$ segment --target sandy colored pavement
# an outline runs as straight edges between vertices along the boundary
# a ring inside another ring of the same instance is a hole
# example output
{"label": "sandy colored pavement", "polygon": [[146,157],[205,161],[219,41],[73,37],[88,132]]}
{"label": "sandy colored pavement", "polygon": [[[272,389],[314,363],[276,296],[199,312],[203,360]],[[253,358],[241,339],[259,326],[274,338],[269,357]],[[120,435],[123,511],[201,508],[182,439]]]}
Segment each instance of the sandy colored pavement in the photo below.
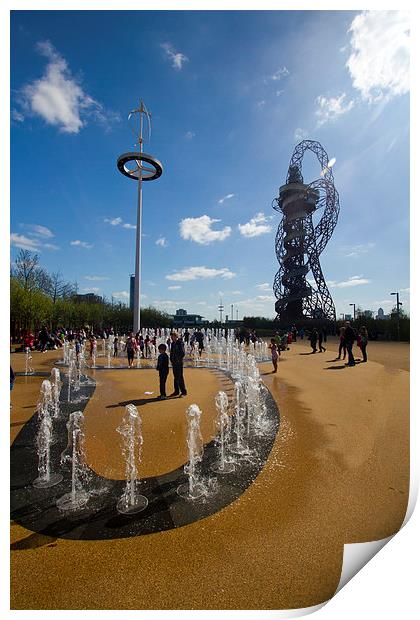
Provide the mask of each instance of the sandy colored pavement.
{"label": "sandy colored pavement", "polygon": [[[11,523],[11,608],[16,609],[274,609],[307,607],[332,597],[341,574],[343,544],[381,539],[397,531],[404,518],[408,497],[409,473],[409,345],[394,343],[369,343],[369,363],[350,368],[337,361],[335,341],[330,340],[326,353],[311,355],[307,340],[292,345],[291,350],[282,354],[277,375],[270,374],[271,364],[262,364],[263,378],[280,407],[281,427],[267,463],[253,484],[234,502],[213,516],[180,528],[134,538],[102,541],[77,541],[56,539],[32,532]],[[86,410],[88,464],[104,476],[122,478],[124,471],[114,430],[129,399],[136,399],[144,421],[145,434],[143,475],[164,471],[183,462],[185,407],[195,401],[203,410],[203,431],[206,438],[213,436],[214,396],[217,389],[231,389],[230,382],[206,370],[186,369],[188,398],[156,403],[145,391],[157,391],[155,371],[96,371],[98,386]],[[42,377],[19,377],[12,395],[11,440],[33,413]],[[33,355],[38,368],[48,370],[59,351]],[[16,354],[11,356],[16,370],[21,362]]]}

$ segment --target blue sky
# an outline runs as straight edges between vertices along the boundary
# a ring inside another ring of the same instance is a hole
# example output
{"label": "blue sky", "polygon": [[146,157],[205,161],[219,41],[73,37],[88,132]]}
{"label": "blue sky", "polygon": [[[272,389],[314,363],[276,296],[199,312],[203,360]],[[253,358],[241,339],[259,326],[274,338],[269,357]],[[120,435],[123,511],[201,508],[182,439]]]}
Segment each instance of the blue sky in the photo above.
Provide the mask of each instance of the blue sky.
{"label": "blue sky", "polygon": [[[116,158],[135,144],[126,116],[142,97],[152,113],[152,137],[144,149],[163,162],[163,177],[143,187],[142,303],[173,312],[178,306],[214,319],[221,294],[228,315],[232,304],[239,315],[275,316],[272,282],[278,267],[273,243],[280,216],[270,206],[285,178],[293,148],[303,138],[319,140],[331,158],[337,158],[333,170],[341,207],[338,224],[320,262],[339,314],[350,312],[349,302],[376,311],[380,305],[387,311],[393,306],[392,291],[400,290],[405,310],[409,310],[409,152],[408,17],[402,12],[319,11],[142,12],[138,11],[16,11],[11,19],[11,251],[13,260],[21,246],[39,252],[41,264],[50,271],[60,270],[65,280],[78,282],[80,292],[91,291],[128,302],[129,276],[134,267],[136,186],[116,169]],[[306,182],[319,177],[319,167],[312,154],[306,154],[303,171]]]}

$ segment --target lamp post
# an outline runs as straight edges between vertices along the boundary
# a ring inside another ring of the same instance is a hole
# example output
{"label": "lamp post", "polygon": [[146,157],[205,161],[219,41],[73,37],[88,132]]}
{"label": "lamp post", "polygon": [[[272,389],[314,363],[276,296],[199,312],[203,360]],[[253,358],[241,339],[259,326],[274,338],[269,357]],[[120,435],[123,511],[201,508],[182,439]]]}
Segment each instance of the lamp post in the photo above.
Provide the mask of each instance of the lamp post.
{"label": "lamp post", "polygon": [[399,317],[399,307],[403,305],[402,302],[399,301],[399,292],[393,292],[389,294],[392,295],[396,295],[397,299],[397,303],[396,307],[397,313],[397,339],[398,341],[400,340],[400,336]]}
{"label": "lamp post", "polygon": [[162,164],[156,158],[143,152],[143,118],[146,117],[149,125],[149,138],[150,136],[150,119],[151,115],[146,108],[142,99],[139,107],[130,113],[129,118],[135,114],[139,114],[139,130],[136,134],[137,142],[139,150],[135,152],[128,152],[123,154],[118,158],[117,163],[118,170],[124,175],[138,182],[137,205],[136,246],[134,299],[133,304],[134,308],[133,313],[133,330],[136,334],[140,329],[140,291],[141,261],[142,197],[142,185],[143,181],[150,181],[160,177],[163,170]]}
{"label": "lamp post", "polygon": [[353,306],[353,312],[354,322],[356,318],[356,305],[355,303],[351,303],[348,305]]}

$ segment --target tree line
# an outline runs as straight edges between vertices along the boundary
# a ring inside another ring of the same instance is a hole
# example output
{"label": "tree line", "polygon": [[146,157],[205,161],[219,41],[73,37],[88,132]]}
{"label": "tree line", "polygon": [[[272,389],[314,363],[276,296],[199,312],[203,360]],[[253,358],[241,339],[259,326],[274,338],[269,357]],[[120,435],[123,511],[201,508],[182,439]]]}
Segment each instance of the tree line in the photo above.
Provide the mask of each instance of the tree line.
{"label": "tree line", "polygon": [[[128,333],[132,328],[132,311],[124,304],[111,301],[105,298],[95,301],[84,301],[79,297],[77,284],[64,281],[60,272],[48,273],[39,263],[38,255],[22,248],[12,266],[10,277],[10,309],[11,337],[15,341],[28,331],[37,332],[44,324],[51,332],[61,327],[76,329],[88,326],[95,331],[100,332],[112,326],[115,331]],[[171,316],[150,306],[141,310],[141,323],[146,327],[163,327],[170,326],[172,321]]]}

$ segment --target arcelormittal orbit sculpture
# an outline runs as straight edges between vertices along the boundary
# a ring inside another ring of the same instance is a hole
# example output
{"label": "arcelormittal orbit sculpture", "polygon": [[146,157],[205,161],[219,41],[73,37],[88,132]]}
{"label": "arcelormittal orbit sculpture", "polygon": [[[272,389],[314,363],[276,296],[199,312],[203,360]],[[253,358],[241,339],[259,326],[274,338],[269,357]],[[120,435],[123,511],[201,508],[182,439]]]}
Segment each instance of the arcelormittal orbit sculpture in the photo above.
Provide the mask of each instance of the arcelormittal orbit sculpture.
{"label": "arcelormittal orbit sculpture", "polygon": [[[306,318],[313,319],[336,320],[335,307],[325,281],[320,264],[319,258],[331,236],[338,220],[339,208],[339,197],[334,185],[332,169],[335,159],[331,160],[319,142],[308,140],[304,140],[295,147],[289,166],[286,184],[279,188],[279,197],[274,200],[273,208],[283,215],[276,234],[275,249],[280,268],[275,277],[273,288],[276,299],[275,308],[279,320],[293,321]],[[316,155],[321,167],[321,177],[308,184],[304,183],[302,173],[302,161],[306,151],[311,151]],[[322,213],[318,223],[314,226],[313,215],[317,211]]]}

